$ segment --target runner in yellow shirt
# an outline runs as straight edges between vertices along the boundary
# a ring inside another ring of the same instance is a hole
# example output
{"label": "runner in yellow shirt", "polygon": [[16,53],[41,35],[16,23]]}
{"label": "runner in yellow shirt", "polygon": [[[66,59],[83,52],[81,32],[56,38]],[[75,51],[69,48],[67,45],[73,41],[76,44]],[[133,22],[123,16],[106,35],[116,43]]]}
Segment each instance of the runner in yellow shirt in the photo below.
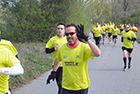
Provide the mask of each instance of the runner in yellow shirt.
{"label": "runner in yellow shirt", "polygon": [[[56,57],[57,57],[57,53],[60,46],[67,42],[66,40],[65,33],[65,24],[61,23],[58,23],[57,26],[57,35],[53,37],[47,42],[46,47],[46,53],[49,54],[47,53],[52,53],[53,57],[52,55],[53,62],[52,63],[52,68],[54,66],[54,62]],[[62,63],[61,63],[56,73],[56,80],[58,88],[58,94],[61,94],[62,84],[62,73],[63,67]]]}
{"label": "runner in yellow shirt", "polygon": [[120,35],[124,29],[124,24],[123,23],[119,25],[120,27]]}
{"label": "runner in yellow shirt", "polygon": [[[66,27],[66,33],[67,43],[63,44],[58,51],[58,55],[56,59],[57,63],[56,61],[53,68],[54,73],[53,74],[55,74],[55,72],[60,64],[60,60],[61,61],[63,65],[63,69],[62,86],[62,90],[61,94],[88,94],[88,88],[90,85],[90,83],[88,73],[88,60],[89,58],[94,59],[92,58],[100,56],[101,53],[99,49],[92,41],[88,36],[84,34],[84,26],[80,24],[81,25],[77,27],[75,24],[68,24]],[[83,39],[88,43],[86,44],[84,43],[79,41],[79,40]],[[48,75],[51,76],[52,79],[55,79],[55,76]],[[48,79],[49,82],[51,79]]]}
{"label": "runner in yellow shirt", "polygon": [[137,40],[136,39],[136,35],[132,32],[134,31],[131,31],[129,25],[126,25],[126,30],[122,32],[122,36],[121,41],[123,42],[122,45],[123,56],[124,66],[123,70],[125,71],[127,68],[126,60],[127,62],[126,57],[128,52],[128,69],[132,68],[131,67],[131,60],[132,58],[131,54],[133,50],[133,43],[132,45],[133,41]]}
{"label": "runner in yellow shirt", "polygon": [[117,36],[120,32],[120,31],[117,27],[117,25],[115,25],[115,27],[112,32],[113,32],[113,40],[115,46],[117,41]]}
{"label": "runner in yellow shirt", "polygon": [[105,24],[106,28],[105,33],[106,31],[105,35],[107,39],[108,33],[109,23],[107,23]]}
{"label": "runner in yellow shirt", "polygon": [[0,46],[0,94],[11,94],[10,90],[9,89],[9,85],[8,78],[9,80],[9,75],[19,75],[24,73],[24,70],[20,63],[20,62],[10,50],[2,46]]}
{"label": "runner in yellow shirt", "polygon": [[96,28],[96,23],[94,23],[92,27],[92,28],[93,40],[96,40],[93,38],[95,38],[93,30]]}
{"label": "runner in yellow shirt", "polygon": [[[133,23],[130,28],[130,30],[134,32],[137,37],[138,28],[133,24],[135,23]],[[134,47],[134,43],[133,41],[133,45]]]}
{"label": "runner in yellow shirt", "polygon": [[134,25],[134,22],[130,28],[130,30],[134,32],[136,34],[138,32],[138,28]]}
{"label": "runner in yellow shirt", "polygon": [[98,47],[99,49],[100,47],[101,34],[103,32],[101,27],[100,27],[98,23],[96,23],[96,27],[93,29],[92,30],[93,34],[94,32],[94,37],[96,44]]}
{"label": "runner in yellow shirt", "polygon": [[114,28],[112,24],[111,25],[111,21],[109,24],[108,31],[108,36],[109,44],[113,43],[111,42],[112,38],[112,29]]}
{"label": "runner in yellow shirt", "polygon": [[101,43],[104,44],[106,31],[107,29],[107,25],[106,27],[105,23],[102,23],[102,27],[100,28],[102,28],[101,39]]}

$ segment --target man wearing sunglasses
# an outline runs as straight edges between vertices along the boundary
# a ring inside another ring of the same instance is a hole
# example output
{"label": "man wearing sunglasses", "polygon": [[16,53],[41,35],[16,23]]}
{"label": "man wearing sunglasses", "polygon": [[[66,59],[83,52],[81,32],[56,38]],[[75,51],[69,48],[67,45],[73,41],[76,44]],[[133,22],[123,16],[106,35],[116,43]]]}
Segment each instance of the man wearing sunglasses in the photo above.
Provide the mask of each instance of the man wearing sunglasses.
{"label": "man wearing sunglasses", "polygon": [[[57,26],[57,35],[53,37],[47,42],[45,52],[46,50],[47,55],[48,53],[52,53],[53,57],[52,55],[53,60],[52,67],[54,66],[54,62],[57,55],[57,54],[59,47],[65,43],[66,43],[65,30],[65,24],[63,23],[58,23]],[[62,69],[63,71],[62,66],[63,68],[62,62],[56,72],[55,77],[56,75],[56,80],[58,88],[58,94],[60,94],[62,86],[61,82],[62,84]]]}
{"label": "man wearing sunglasses", "polygon": [[121,38],[121,42],[123,42],[122,45],[123,56],[124,66],[123,70],[125,71],[127,68],[127,64],[126,63],[127,59],[126,58],[128,52],[128,69],[132,68],[131,67],[131,61],[132,57],[131,54],[133,50],[133,41],[137,40],[136,39],[136,37],[135,32],[134,34],[132,30],[131,32],[129,25],[126,25],[125,30],[126,28],[126,30],[122,32]]}
{"label": "man wearing sunglasses", "polygon": [[[63,63],[63,68],[62,85],[62,93],[60,94],[88,94],[88,88],[90,85],[90,83],[88,73],[88,60],[89,58],[94,59],[94,57],[96,57],[100,56],[101,53],[99,49],[90,39],[86,34],[85,36],[84,29],[84,25],[81,25],[81,24],[77,26],[74,24],[68,24],[66,27],[66,33],[67,43],[64,44],[59,48],[57,56],[53,69],[54,75],[55,73],[55,72],[59,66],[61,61],[62,65]],[[56,78],[55,77],[55,76],[49,75],[49,77],[51,76],[52,79]],[[83,40],[87,42],[87,44],[80,41]],[[52,80],[50,79],[46,80],[48,81]]]}

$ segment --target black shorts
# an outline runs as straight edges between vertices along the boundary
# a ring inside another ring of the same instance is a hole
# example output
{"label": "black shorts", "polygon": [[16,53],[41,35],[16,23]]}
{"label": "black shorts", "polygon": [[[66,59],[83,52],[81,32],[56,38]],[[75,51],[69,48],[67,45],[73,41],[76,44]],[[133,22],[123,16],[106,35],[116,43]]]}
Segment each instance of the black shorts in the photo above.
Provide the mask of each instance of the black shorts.
{"label": "black shorts", "polygon": [[108,33],[108,37],[112,36],[112,33]]}
{"label": "black shorts", "polygon": [[101,37],[94,37],[96,44],[97,45],[101,44],[100,43]]}
{"label": "black shorts", "polygon": [[122,51],[127,50],[127,52],[132,53],[133,49],[134,48],[130,48],[122,47]]}
{"label": "black shorts", "polygon": [[117,36],[117,35],[113,35],[113,39],[118,37]]}
{"label": "black shorts", "polygon": [[105,34],[102,34],[102,36],[105,36]]}
{"label": "black shorts", "polygon": [[88,88],[86,89],[79,90],[75,91],[73,90],[69,90],[62,88],[62,93],[60,94],[88,94]]}
{"label": "black shorts", "polygon": [[122,30],[124,29],[120,29],[120,32],[124,31]]}

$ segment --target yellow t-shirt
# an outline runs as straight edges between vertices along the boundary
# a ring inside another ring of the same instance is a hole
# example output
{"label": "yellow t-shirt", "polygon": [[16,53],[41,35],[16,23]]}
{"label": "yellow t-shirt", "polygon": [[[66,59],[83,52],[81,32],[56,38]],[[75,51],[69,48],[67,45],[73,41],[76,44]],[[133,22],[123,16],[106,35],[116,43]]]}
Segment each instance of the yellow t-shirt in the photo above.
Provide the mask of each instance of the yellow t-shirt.
{"label": "yellow t-shirt", "polygon": [[90,86],[90,82],[88,74],[88,60],[89,58],[94,59],[94,56],[91,56],[91,50],[89,46],[87,45],[89,44],[85,44],[81,42],[80,43],[76,48],[69,48],[66,43],[65,45],[64,43],[63,47],[62,45],[58,51],[57,62],[61,61],[63,65],[63,70],[62,83],[62,87],[69,90],[79,90],[88,88]]}
{"label": "yellow t-shirt", "polygon": [[97,26],[93,24],[92,27],[93,28]]}
{"label": "yellow t-shirt", "polygon": [[115,29],[114,27],[113,31],[113,35],[119,35],[117,34],[121,31],[117,28]]}
{"label": "yellow t-shirt", "polygon": [[[20,62],[10,50],[1,46],[0,47],[0,68],[5,67],[11,67],[15,65],[15,64],[19,62],[20,64]],[[6,94],[9,88],[8,79],[9,79],[9,75],[1,74],[0,75],[0,94]]]}
{"label": "yellow t-shirt", "polygon": [[0,44],[0,46],[2,46],[12,51],[15,56],[18,54],[17,50],[16,49],[11,42],[3,39],[1,39]]}
{"label": "yellow t-shirt", "polygon": [[112,33],[113,27],[114,29],[113,25],[109,25],[108,29],[108,33]]}
{"label": "yellow t-shirt", "polygon": [[[66,37],[60,38],[57,36],[55,36],[51,38],[46,45],[46,48],[53,48],[57,46],[58,43],[60,46],[67,42]],[[59,51],[56,51],[52,52],[53,57],[52,55],[52,58],[53,60],[52,65],[54,65],[54,62],[57,56],[57,52]],[[61,62],[60,67],[62,67],[63,66]]]}
{"label": "yellow t-shirt", "polygon": [[105,34],[105,30],[108,28],[106,26],[102,26],[102,31],[104,31],[100,34]]}
{"label": "yellow t-shirt", "polygon": [[124,24],[120,24],[119,27],[120,25],[120,29],[124,29]]}
{"label": "yellow t-shirt", "polygon": [[93,25],[92,28],[92,33],[93,31],[96,27],[96,25]]}
{"label": "yellow t-shirt", "polygon": [[92,31],[95,31],[94,36],[95,37],[100,37],[101,35],[100,31],[102,31],[102,27],[101,29],[99,26],[94,28],[93,27]]}
{"label": "yellow t-shirt", "polygon": [[109,24],[105,24],[107,30],[109,28]]}
{"label": "yellow t-shirt", "polygon": [[123,31],[122,34],[123,42],[122,47],[131,48],[133,48],[133,41],[131,41],[127,39],[128,37],[132,39],[132,38],[136,38],[136,35],[132,32],[134,31],[128,31],[130,32]]}

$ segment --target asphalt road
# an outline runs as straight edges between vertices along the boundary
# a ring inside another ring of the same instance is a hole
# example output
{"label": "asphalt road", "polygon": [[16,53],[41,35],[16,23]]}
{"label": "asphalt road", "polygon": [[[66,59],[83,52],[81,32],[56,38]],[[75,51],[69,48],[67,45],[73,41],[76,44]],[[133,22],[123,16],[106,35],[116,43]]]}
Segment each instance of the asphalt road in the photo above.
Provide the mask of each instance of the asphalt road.
{"label": "asphalt road", "polygon": [[[101,48],[101,56],[94,59],[95,60],[90,60],[89,58],[89,75],[91,83],[91,85],[89,88],[89,93],[87,94],[140,94],[140,53],[140,44],[136,43],[135,43],[133,52],[132,53],[132,68],[128,70],[124,71],[123,70],[123,54],[121,48],[120,36],[118,36],[118,39],[117,44],[115,47],[112,42],[112,44],[108,44],[108,42],[107,37],[104,46],[102,43],[100,50]],[[57,87],[55,81],[51,82],[52,83],[48,85],[44,84],[46,83],[47,76],[49,75],[50,71],[49,71],[45,73],[45,74],[38,78],[34,80],[29,84],[24,86],[25,87],[20,88],[13,93],[14,94],[57,94]]]}

